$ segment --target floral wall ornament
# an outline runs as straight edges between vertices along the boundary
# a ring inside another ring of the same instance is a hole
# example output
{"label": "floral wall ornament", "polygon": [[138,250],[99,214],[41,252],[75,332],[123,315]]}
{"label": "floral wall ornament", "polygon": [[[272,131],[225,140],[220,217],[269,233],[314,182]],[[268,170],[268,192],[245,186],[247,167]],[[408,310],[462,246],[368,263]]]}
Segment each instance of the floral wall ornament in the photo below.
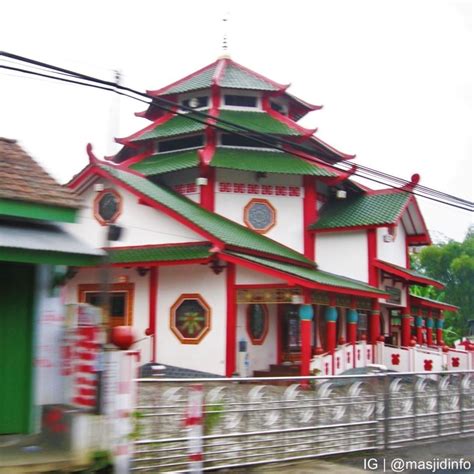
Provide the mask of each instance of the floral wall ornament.
{"label": "floral wall ornament", "polygon": [[202,296],[198,294],[182,294],[172,306],[170,312],[170,328],[182,344],[199,344],[211,328],[211,309]]}
{"label": "floral wall ornament", "polygon": [[276,225],[276,211],[272,204],[268,200],[255,198],[255,199],[250,200],[244,209],[244,221],[246,226],[259,233],[265,233],[267,232]]}

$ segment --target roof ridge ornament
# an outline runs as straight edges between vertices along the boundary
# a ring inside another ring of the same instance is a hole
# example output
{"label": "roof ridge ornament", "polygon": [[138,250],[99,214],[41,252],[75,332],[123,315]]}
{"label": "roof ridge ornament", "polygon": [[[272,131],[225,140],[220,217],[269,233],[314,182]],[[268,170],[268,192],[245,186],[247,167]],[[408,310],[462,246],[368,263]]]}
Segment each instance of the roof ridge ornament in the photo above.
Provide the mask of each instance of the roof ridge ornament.
{"label": "roof ridge ornament", "polygon": [[415,187],[419,184],[421,178],[419,174],[415,172],[411,177],[410,181],[408,182],[400,188],[399,189],[404,191],[411,192],[413,191]]}

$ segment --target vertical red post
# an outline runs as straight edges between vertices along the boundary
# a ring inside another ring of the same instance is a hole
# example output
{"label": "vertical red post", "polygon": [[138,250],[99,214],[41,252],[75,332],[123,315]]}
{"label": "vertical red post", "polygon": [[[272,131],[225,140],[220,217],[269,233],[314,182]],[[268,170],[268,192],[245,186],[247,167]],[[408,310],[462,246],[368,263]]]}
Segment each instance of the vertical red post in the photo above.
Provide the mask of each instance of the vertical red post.
{"label": "vertical red post", "polygon": [[335,296],[331,293],[329,296],[329,305],[326,309],[325,313],[326,327],[326,340],[327,346],[326,348],[327,352],[332,352],[335,350],[337,341],[336,340],[336,324],[338,315],[337,310],[335,306],[336,302]]}
{"label": "vertical red post", "polygon": [[377,257],[377,229],[368,229],[367,232],[368,256],[368,282],[370,286],[378,287],[379,283],[378,278],[378,270],[374,264]]}
{"label": "vertical red post", "polygon": [[312,324],[311,324],[314,314],[313,308],[311,304],[305,304],[300,305],[298,313],[299,313],[301,334],[301,361],[300,376],[306,376],[310,374],[311,348],[311,334]]}
{"label": "vertical red post", "polygon": [[303,176],[304,197],[303,200],[303,225],[304,247],[304,254],[308,259],[315,260],[315,233],[309,230],[309,226],[315,222],[317,218],[317,198],[315,177],[311,176]]}
{"label": "vertical red post", "polygon": [[151,336],[151,362],[156,362],[156,354],[157,350],[156,337],[156,329],[157,307],[158,278],[158,267],[151,267],[149,275],[149,322],[148,329],[146,332],[146,334]]}
{"label": "vertical red post", "polygon": [[432,316],[430,309],[426,321],[426,331],[427,345],[432,347],[433,343],[433,328],[434,324]]}
{"label": "vertical red post", "polygon": [[201,177],[206,178],[208,183],[200,186],[200,202],[201,206],[210,211],[214,211],[215,203],[215,169],[208,166],[201,166]]}
{"label": "vertical red post", "polygon": [[423,318],[419,314],[415,317],[416,333],[416,338],[418,346],[423,344],[423,328],[422,330],[423,324]]}
{"label": "vertical red post", "polygon": [[370,331],[369,343],[375,345],[376,345],[378,340],[380,336],[380,304],[378,300],[373,300],[372,305],[372,309],[370,317],[371,318]]}
{"label": "vertical red post", "polygon": [[409,308],[407,307],[408,308],[404,308],[402,316],[401,327],[401,345],[406,347],[410,345],[411,337],[411,317]]}
{"label": "vertical red post", "polygon": [[355,345],[357,338],[357,332],[358,314],[355,308],[355,302],[354,299],[351,303],[351,308],[346,311],[346,319],[347,327],[346,325],[347,333],[347,343]]}
{"label": "vertical red post", "polygon": [[436,321],[436,334],[437,344],[438,346],[442,346],[444,345],[443,336],[443,328],[444,322],[443,317],[441,312],[440,315]]}
{"label": "vertical red post", "polygon": [[226,272],[227,314],[226,339],[226,377],[231,377],[234,373],[236,369],[236,324],[237,314],[236,291],[235,287],[236,281],[236,272],[235,265],[228,262]]}

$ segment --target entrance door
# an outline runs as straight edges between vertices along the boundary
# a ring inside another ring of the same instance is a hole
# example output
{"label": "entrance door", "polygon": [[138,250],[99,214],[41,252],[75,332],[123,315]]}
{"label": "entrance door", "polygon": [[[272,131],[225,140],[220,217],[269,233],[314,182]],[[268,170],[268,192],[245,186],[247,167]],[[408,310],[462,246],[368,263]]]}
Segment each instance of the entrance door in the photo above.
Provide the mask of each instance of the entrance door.
{"label": "entrance door", "polygon": [[0,434],[28,433],[31,405],[32,351],[34,277],[34,266],[24,264],[4,263],[0,262]]}
{"label": "entrance door", "polygon": [[301,358],[301,346],[300,323],[298,312],[298,305],[284,305],[281,310],[280,320],[282,327],[282,361],[299,361]]}

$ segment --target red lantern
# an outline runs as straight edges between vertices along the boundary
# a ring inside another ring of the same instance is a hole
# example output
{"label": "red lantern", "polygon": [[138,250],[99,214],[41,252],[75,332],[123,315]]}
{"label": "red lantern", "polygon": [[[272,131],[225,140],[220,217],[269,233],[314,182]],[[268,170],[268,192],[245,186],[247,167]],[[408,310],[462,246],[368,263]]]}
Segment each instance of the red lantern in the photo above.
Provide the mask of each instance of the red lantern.
{"label": "red lantern", "polygon": [[120,349],[125,350],[129,349],[135,340],[132,327],[123,325],[125,326],[116,326],[112,328],[111,333],[111,342],[115,345]]}

